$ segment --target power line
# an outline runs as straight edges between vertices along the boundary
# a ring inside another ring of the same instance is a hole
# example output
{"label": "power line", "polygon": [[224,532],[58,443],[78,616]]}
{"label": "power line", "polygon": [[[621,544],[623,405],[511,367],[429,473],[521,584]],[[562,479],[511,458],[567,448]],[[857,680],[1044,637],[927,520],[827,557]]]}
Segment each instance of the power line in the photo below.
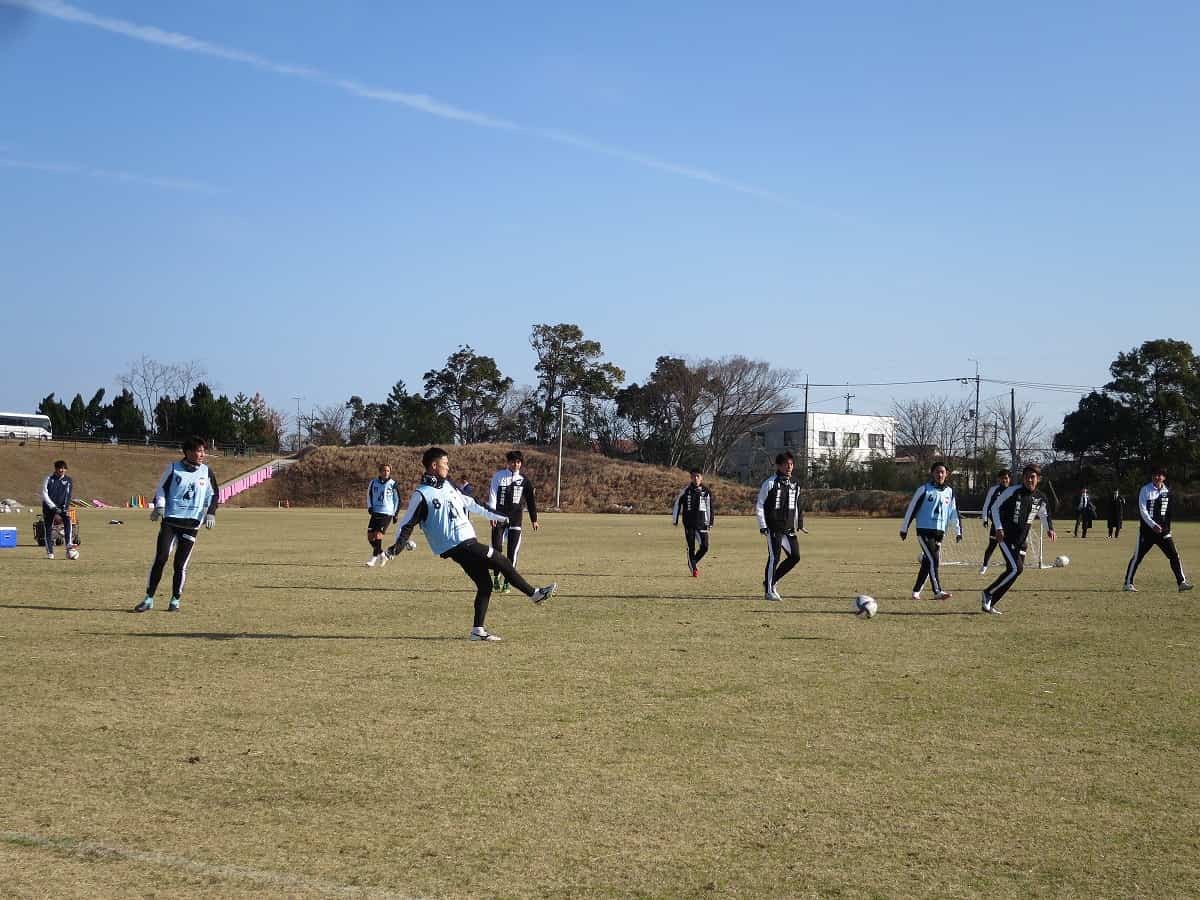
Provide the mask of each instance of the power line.
{"label": "power line", "polygon": [[[976,375],[960,377],[865,383],[838,382],[834,383],[822,383],[810,382],[806,385],[810,388],[871,388],[953,383],[967,384],[976,380]],[[1063,384],[1025,381],[980,377],[980,382],[1030,390],[1051,391],[1068,393],[1107,392],[1105,387],[1093,385]],[[804,382],[788,386],[795,389],[805,388]]]}
{"label": "power line", "polygon": [[[899,386],[942,383],[957,382],[963,379],[957,378],[934,379],[875,383],[851,383],[847,382],[829,383],[808,383],[808,387],[830,388],[855,387],[853,388]],[[804,383],[789,385],[796,389],[806,387]],[[975,380],[972,375],[969,380]]]}

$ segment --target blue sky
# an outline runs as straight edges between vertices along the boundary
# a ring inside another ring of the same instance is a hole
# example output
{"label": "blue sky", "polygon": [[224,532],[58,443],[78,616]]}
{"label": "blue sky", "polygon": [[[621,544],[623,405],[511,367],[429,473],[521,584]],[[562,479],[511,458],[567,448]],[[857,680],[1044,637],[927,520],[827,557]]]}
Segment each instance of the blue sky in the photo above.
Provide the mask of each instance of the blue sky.
{"label": "blue sky", "polygon": [[[31,409],[47,392],[91,394],[144,353],[163,361],[202,360],[217,391],[261,393],[280,411],[342,402],[352,394],[380,401],[397,379],[412,390],[462,342],[491,357],[519,383],[533,383],[532,323],[577,322],[633,380],[643,381],[660,353],[693,357],[743,354],[795,369],[819,383],[908,381],[974,374],[977,359],[984,377],[1078,385],[1102,384],[1115,354],[1158,336],[1196,341],[1200,132],[1200,7],[1193,4],[720,4],[700,3],[510,4],[286,3],[0,0],[0,271],[6,374],[0,382],[0,409]],[[855,412],[887,412],[892,398],[967,391],[949,388],[853,389]],[[1022,391],[1050,423],[1075,406],[1073,393]]]}

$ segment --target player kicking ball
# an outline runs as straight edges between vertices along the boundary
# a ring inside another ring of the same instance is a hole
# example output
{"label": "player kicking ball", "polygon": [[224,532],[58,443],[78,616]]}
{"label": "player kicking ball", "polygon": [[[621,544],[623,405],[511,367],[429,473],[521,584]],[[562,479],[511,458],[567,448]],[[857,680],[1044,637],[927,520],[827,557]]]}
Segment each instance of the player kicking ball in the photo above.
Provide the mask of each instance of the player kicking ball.
{"label": "player kicking ball", "polygon": [[448,478],[450,465],[446,451],[439,447],[431,447],[421,456],[425,471],[417,488],[411,496],[395,542],[386,552],[390,560],[402,551],[416,549],[410,535],[416,527],[420,527],[432,551],[443,558],[457,562],[476,585],[473,626],[468,638],[473,641],[499,642],[502,638],[486,630],[484,625],[494,584],[490,573],[497,571],[508,583],[540,605],[556,591],[556,582],[536,590],[517,571],[503,554],[495,552],[491,546],[479,542],[469,518],[469,512],[476,512],[494,522],[506,522],[507,518],[465,496]]}

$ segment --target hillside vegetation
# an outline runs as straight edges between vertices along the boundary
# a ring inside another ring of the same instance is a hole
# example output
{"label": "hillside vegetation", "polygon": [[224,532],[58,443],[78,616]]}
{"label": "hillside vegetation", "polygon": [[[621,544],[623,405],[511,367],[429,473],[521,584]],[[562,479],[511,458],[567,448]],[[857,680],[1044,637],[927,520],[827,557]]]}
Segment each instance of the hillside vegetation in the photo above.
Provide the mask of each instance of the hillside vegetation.
{"label": "hillside vegetation", "polygon": [[[262,485],[231,499],[234,506],[274,506],[285,500],[292,506],[363,507],[367,485],[381,462],[388,462],[399,485],[406,494],[416,483],[422,469],[420,459],[425,447],[374,446],[370,447],[317,447],[306,452],[301,461]],[[688,476],[682,470],[610,459],[596,454],[568,451],[563,460],[561,509],[568,512],[633,513],[668,513],[678,492],[687,484]],[[806,509],[837,514],[900,515],[908,498],[904,495],[874,491],[849,492],[824,489],[805,493]],[[491,477],[503,464],[508,445],[479,444],[449,447],[452,479],[470,481],[484,500]],[[525,471],[536,486],[539,508],[548,509],[554,506],[557,469],[556,451],[524,447]],[[716,499],[717,514],[752,514],[757,488],[720,478],[705,477]]]}
{"label": "hillside vegetation", "polygon": [[[376,475],[379,463],[388,462],[405,498],[422,473],[420,458],[426,447],[373,446],[369,447],[315,447],[305,453],[299,462],[266,483],[233,499],[235,506],[274,506],[285,499],[293,506],[364,506],[368,481]],[[682,470],[613,460],[590,453],[566,452],[563,460],[561,509],[572,512],[662,512],[670,509],[676,495],[688,481]],[[509,445],[479,444],[449,447],[452,480],[470,481],[483,501],[492,476],[503,464]],[[539,509],[554,508],[557,471],[557,452],[535,448],[523,448],[526,475],[534,482]],[[754,489],[720,479],[706,480],[718,501],[718,513],[753,511]]]}
{"label": "hillside vegetation", "polygon": [[[0,441],[0,498],[13,498],[30,507],[40,504],[40,492],[43,479],[52,472],[54,460],[65,459],[74,485],[74,497],[90,501],[97,498],[117,507],[128,500],[132,494],[152,495],[158,477],[168,462],[181,458],[180,450],[145,446],[78,443],[69,441],[25,442]],[[248,457],[210,457],[211,468],[220,485],[270,460],[270,455]]]}

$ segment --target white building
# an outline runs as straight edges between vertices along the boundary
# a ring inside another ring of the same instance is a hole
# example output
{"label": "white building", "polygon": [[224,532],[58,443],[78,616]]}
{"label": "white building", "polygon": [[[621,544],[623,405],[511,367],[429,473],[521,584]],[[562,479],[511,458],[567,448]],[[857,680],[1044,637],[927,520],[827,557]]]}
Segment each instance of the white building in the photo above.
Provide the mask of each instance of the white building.
{"label": "white building", "polygon": [[797,469],[806,458],[811,466],[813,461],[832,454],[844,455],[851,463],[865,463],[875,457],[895,458],[895,417],[809,411],[806,426],[804,412],[788,412],[777,414],[751,431],[750,435],[737,443],[728,456],[726,472],[743,480],[750,480],[773,470],[775,456],[784,449],[791,450],[797,459]]}

